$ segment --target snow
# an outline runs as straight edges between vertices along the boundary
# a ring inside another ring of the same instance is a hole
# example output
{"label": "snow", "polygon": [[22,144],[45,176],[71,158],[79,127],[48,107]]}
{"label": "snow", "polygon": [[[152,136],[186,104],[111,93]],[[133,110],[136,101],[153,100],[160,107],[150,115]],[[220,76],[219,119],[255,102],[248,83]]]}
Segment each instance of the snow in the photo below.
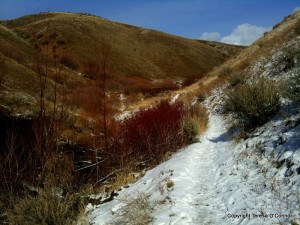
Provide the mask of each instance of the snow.
{"label": "snow", "polygon": [[170,101],[171,104],[174,104],[180,95],[181,94],[176,94]]}
{"label": "snow", "polygon": [[[271,224],[290,224],[294,222],[300,225],[300,184],[299,180],[300,172],[300,105],[293,105],[288,101],[283,101],[281,111],[269,122],[250,133],[243,139],[238,138],[239,130],[234,127],[234,119],[229,115],[225,115],[223,106],[224,98],[223,91],[226,86],[215,89],[203,103],[210,113],[207,131],[199,138],[199,142],[188,146],[172,156],[169,160],[146,172],[144,176],[127,188],[122,188],[113,200],[100,205],[89,204],[86,208],[86,218],[93,225],[116,224],[139,224],[135,222],[144,212],[144,224],[165,225],[171,225],[232,224],[250,225]],[[282,49],[277,49],[270,59],[263,58],[254,65],[250,74],[272,78],[289,78],[296,70],[282,71],[280,61],[282,54]],[[299,39],[288,46],[299,46]],[[171,100],[175,101],[179,96],[175,95]]]}
{"label": "snow", "polygon": [[[237,133],[229,127],[230,121],[215,113],[211,113],[209,117],[209,127],[198,143],[193,144],[175,154],[171,159],[150,170],[139,180],[128,188],[123,188],[114,200],[98,206],[88,205],[87,212],[89,222],[96,225],[105,224],[128,224],[123,222],[124,210],[128,210],[131,201],[143,194],[147,196],[153,224],[161,225],[168,224],[251,224],[272,224],[279,221],[285,222],[298,218],[299,200],[297,196],[299,184],[298,177],[295,172],[300,159],[300,140],[299,136],[300,126],[294,126],[299,118],[293,113],[285,115],[286,119],[280,118],[275,119],[253,132],[253,136],[244,141],[236,142],[234,137]],[[277,169],[273,164],[277,160],[288,159],[295,164],[289,169],[284,165]],[[290,127],[285,126],[287,120],[292,121]],[[168,189],[167,184],[171,181],[175,184]],[[287,176],[287,170],[293,171],[293,175]]]}
{"label": "snow", "polygon": [[132,116],[132,112],[130,111],[126,111],[122,112],[122,113],[115,117],[116,121],[122,121],[126,119],[126,118],[130,118]]}
{"label": "snow", "polygon": [[[155,206],[156,209],[153,215],[155,219],[153,224],[169,224],[169,220],[173,224],[192,224],[197,218],[202,216],[199,212],[204,213],[213,209],[206,205],[218,206],[220,202],[218,199],[209,199],[208,197],[214,195],[215,189],[210,187],[215,183],[208,183],[207,181],[212,180],[215,176],[215,172],[218,168],[213,166],[213,162],[217,156],[218,149],[228,148],[232,148],[232,142],[222,142],[222,135],[225,131],[225,125],[218,116],[210,116],[211,125],[203,138],[202,142],[191,145],[157,167],[147,172],[144,177],[127,189],[122,190],[118,198],[106,204],[101,205],[92,211],[88,218],[97,218],[91,221],[97,224],[107,224],[112,218],[113,214],[115,214],[125,206],[124,199],[128,199],[128,196],[133,196],[137,193],[145,193],[150,195],[150,201],[156,201],[165,202]],[[167,180],[173,180],[174,186],[169,191],[166,185]],[[212,126],[212,124],[217,124],[217,126]]]}

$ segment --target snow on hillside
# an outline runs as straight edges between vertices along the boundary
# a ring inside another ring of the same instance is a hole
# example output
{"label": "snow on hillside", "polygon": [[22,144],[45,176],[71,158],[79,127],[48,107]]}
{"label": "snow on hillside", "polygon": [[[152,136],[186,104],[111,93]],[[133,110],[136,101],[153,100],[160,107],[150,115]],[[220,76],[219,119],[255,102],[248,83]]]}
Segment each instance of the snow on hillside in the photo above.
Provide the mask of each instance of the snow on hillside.
{"label": "snow on hillside", "polygon": [[[211,211],[216,206],[220,207],[221,200],[214,198],[207,198],[216,195],[216,185],[214,177],[216,177],[217,165],[213,163],[218,157],[219,151],[225,148],[232,148],[232,143],[219,142],[219,140],[226,131],[224,122],[217,116],[210,116],[210,126],[201,143],[194,144],[184,149],[167,161],[146,173],[144,177],[128,188],[121,191],[116,199],[106,204],[101,205],[92,211],[89,218],[96,218],[91,220],[97,224],[105,224],[115,220],[115,224],[122,224],[118,219],[122,220],[122,208],[140,194],[147,196],[150,205],[153,210],[152,214],[154,218],[153,220],[154,224],[169,224],[169,220],[173,224],[191,224],[201,216],[198,211]],[[172,187],[167,187],[170,182],[175,183]],[[228,157],[226,152],[222,157]],[[118,216],[114,220],[114,214]],[[218,213],[219,209],[214,211]]]}
{"label": "snow on hillside", "polygon": [[[300,106],[284,101],[280,112],[269,122],[250,133],[247,138],[238,140],[238,130],[234,128],[232,118],[223,114],[222,103],[223,99],[222,88],[218,88],[204,103],[210,112],[208,130],[200,137],[199,142],[182,149],[169,160],[148,171],[140,180],[126,188],[122,188],[115,199],[109,202],[96,206],[89,204],[86,209],[88,221],[92,224],[153,224],[157,225],[214,224],[240,224],[245,225],[274,224],[300,224],[300,181]],[[296,69],[287,70],[281,59],[284,52],[278,49],[270,60],[262,59],[252,67],[252,74],[278,79],[291,77]],[[289,45],[294,47],[299,46],[299,40]]]}
{"label": "snow on hillside", "polygon": [[172,158],[146,173],[144,177],[128,188],[123,188],[118,195],[113,201],[94,207],[90,204],[87,208],[89,221],[93,224],[135,224],[132,218],[139,217],[138,209],[142,211],[143,205],[148,205],[145,211],[151,219],[153,224],[232,224],[270,224],[290,221],[299,218],[299,199],[298,195],[300,166],[300,113],[294,109],[284,118],[276,118],[257,130],[251,137],[238,143],[233,138],[234,133],[227,122],[218,115],[211,113],[209,120],[209,127],[205,134],[200,138],[200,142],[189,146],[173,156]]}

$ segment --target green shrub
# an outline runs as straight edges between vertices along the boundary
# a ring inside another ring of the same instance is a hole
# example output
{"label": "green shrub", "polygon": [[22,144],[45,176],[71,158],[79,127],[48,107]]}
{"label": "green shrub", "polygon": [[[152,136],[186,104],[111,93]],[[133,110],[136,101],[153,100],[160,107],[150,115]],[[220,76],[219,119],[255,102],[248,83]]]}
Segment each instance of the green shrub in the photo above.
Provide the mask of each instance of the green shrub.
{"label": "green shrub", "polygon": [[245,128],[250,128],[258,126],[263,124],[266,122],[277,113],[280,107],[280,102],[279,89],[278,85],[274,82],[266,79],[261,78],[256,80],[252,80],[247,83],[239,85],[234,88],[227,93],[227,99],[225,105],[226,112],[230,112],[235,114],[241,122]]}
{"label": "green shrub", "polygon": [[285,50],[283,54],[280,58],[279,63],[280,61],[280,65],[284,65],[283,71],[287,71],[295,67],[295,62],[294,58],[296,54],[294,50],[288,49],[286,50]]}
{"label": "green shrub", "polygon": [[187,120],[184,121],[183,125],[183,129],[184,137],[188,140],[186,140],[188,144],[191,143],[196,143],[198,140],[199,127],[195,121],[187,119]]}
{"label": "green shrub", "polygon": [[300,22],[299,20],[296,24],[295,28],[295,32],[298,36],[300,33]]}
{"label": "green shrub", "polygon": [[296,64],[294,64],[298,67],[300,67],[300,49],[298,49],[295,54],[296,58],[295,56],[296,60]]}
{"label": "green shrub", "polygon": [[232,75],[229,80],[229,83],[231,87],[234,87],[240,84],[244,84],[246,81],[246,79],[247,75],[243,73],[239,73]]}
{"label": "green shrub", "polygon": [[287,97],[294,101],[300,101],[300,68],[298,69],[297,70],[295,76],[287,82],[286,87],[286,93]]}

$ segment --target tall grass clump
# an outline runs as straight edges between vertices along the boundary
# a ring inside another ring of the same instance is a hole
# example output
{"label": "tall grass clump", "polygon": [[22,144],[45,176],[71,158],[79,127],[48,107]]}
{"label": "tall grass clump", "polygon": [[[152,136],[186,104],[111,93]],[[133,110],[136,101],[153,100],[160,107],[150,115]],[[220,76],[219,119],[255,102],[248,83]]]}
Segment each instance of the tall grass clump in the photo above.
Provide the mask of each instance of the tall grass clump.
{"label": "tall grass clump", "polygon": [[51,191],[41,191],[38,196],[27,196],[19,201],[14,207],[8,214],[8,218],[9,224],[14,225],[73,225],[77,224],[78,215],[83,208],[82,207],[80,196],[75,194],[62,197],[63,196],[58,196],[58,194]]}
{"label": "tall grass clump", "polygon": [[150,204],[149,197],[147,194],[143,193],[139,193],[137,197],[134,197],[130,196],[130,198],[124,200],[125,205],[120,212],[115,215],[116,219],[110,224],[117,225],[121,224],[132,225],[145,225],[152,224],[153,218],[152,214],[153,210],[153,206]]}
{"label": "tall grass clump", "polygon": [[208,114],[205,108],[200,104],[196,103],[196,104],[189,106],[188,109],[187,114],[184,120],[183,125],[183,133],[185,138],[185,142],[188,144],[194,143],[198,141],[199,139],[198,135],[202,133],[206,130],[208,121]]}
{"label": "tall grass clump", "polygon": [[275,115],[278,111],[280,107],[280,93],[278,85],[274,82],[263,78],[261,78],[254,80],[254,79],[244,84],[241,84],[228,91],[227,95],[227,99],[225,105],[226,111],[235,114],[239,120],[245,128],[253,128],[257,126],[262,125]]}

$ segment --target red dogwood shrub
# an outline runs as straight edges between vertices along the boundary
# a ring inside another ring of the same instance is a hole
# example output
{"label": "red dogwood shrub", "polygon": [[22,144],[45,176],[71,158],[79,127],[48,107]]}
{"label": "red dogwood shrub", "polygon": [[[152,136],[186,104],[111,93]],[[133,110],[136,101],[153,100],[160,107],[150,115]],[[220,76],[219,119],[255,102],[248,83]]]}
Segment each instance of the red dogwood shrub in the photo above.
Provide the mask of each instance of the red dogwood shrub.
{"label": "red dogwood shrub", "polygon": [[125,148],[123,150],[127,151],[127,155],[132,157],[146,160],[151,159],[157,161],[167,152],[174,151],[181,147],[184,143],[182,135],[182,122],[186,112],[182,103],[176,103],[172,104],[167,100],[161,102],[156,106],[149,109],[145,109],[138,112],[124,123],[122,135],[123,144]]}

